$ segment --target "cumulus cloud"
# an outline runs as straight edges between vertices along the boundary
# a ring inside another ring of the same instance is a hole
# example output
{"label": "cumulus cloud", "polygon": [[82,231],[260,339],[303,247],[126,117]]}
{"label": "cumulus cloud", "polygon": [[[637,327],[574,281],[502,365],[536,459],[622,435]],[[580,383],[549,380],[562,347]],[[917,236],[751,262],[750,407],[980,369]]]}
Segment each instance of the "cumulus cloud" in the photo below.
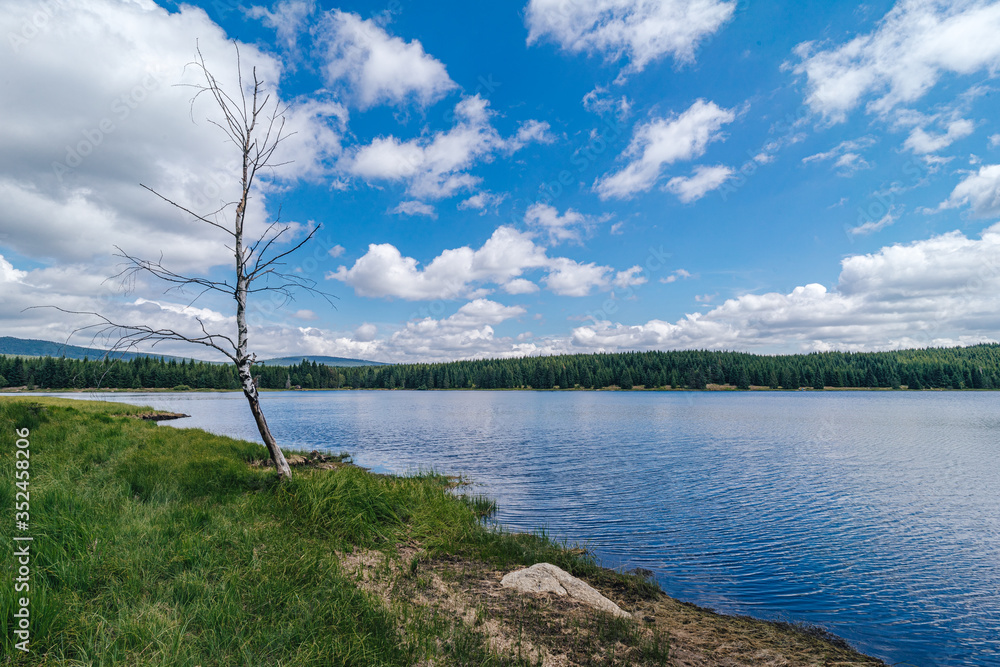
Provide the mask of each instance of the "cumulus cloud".
{"label": "cumulus cloud", "polygon": [[353,336],[356,341],[363,342],[369,342],[375,340],[378,330],[375,325],[365,322],[354,330]]}
{"label": "cumulus cloud", "polygon": [[458,86],[451,79],[442,63],[425,52],[421,43],[416,40],[406,42],[400,38],[389,35],[383,27],[371,19],[363,19],[358,15],[337,10],[327,14],[318,29],[325,48],[326,63],[324,73],[330,85],[347,82],[354,104],[362,110],[381,104],[399,105],[412,102],[425,107],[440,99]]}
{"label": "cumulus cloud", "polygon": [[943,209],[969,206],[973,215],[979,218],[993,218],[1000,217],[1000,165],[983,165],[977,173],[972,173],[956,186],[947,200],[939,206]]}
{"label": "cumulus cloud", "polygon": [[260,19],[265,25],[275,30],[277,37],[286,49],[293,50],[297,47],[298,36],[306,24],[308,19],[314,12],[316,8],[315,0],[283,0],[275,4],[273,11],[261,6],[253,6],[246,10],[247,15],[252,18]]}
{"label": "cumulus cloud", "polygon": [[966,119],[959,118],[948,122],[944,133],[928,133],[924,127],[915,127],[904,143],[904,147],[918,154],[924,154],[937,152],[949,146],[955,141],[970,135],[975,127],[974,123]]}
{"label": "cumulus cloud", "polygon": [[570,53],[584,53],[602,56],[606,61],[628,60],[625,72],[641,72],[648,64],[668,54],[682,62],[692,62],[699,42],[717,31],[733,14],[737,3],[714,0],[600,0],[596,2],[581,0],[530,0],[525,13],[525,20],[529,31],[527,42],[530,46],[542,40],[551,40]]}
{"label": "cumulus cloud", "polygon": [[475,194],[460,202],[456,207],[460,210],[475,210],[480,211],[480,215],[485,215],[487,211],[491,208],[496,211],[499,205],[507,197],[506,193],[493,193],[488,191],[484,191]]}
{"label": "cumulus cloud", "polygon": [[[816,283],[799,286],[787,293],[746,294],[672,322],[655,318],[639,325],[597,320],[573,329],[569,335],[496,337],[490,319],[523,314],[487,300],[442,320],[424,318],[408,323],[405,329],[377,343],[382,358],[427,360],[651,349],[722,349],[773,352],[894,349],[921,346],[949,346],[994,340],[1000,325],[1000,314],[995,307],[995,296],[1000,290],[1000,223],[984,231],[979,238],[969,238],[957,231],[910,243],[887,246],[874,253],[844,258],[838,283],[832,289]],[[579,272],[579,277],[566,287],[576,289],[609,278],[609,273],[571,260],[560,262],[566,273]],[[432,340],[440,332],[447,332],[448,339],[439,349]],[[617,276],[638,278],[641,272],[629,269]],[[679,269],[671,275],[681,279],[691,275]]]}
{"label": "cumulus cloud", "polygon": [[539,291],[539,288],[536,284],[529,280],[521,278],[517,278],[507,282],[503,286],[504,291],[511,295],[533,293]]}
{"label": "cumulus cloud", "polygon": [[638,264],[623,271],[617,272],[612,282],[612,286],[622,289],[638,286],[647,283],[648,279],[644,274],[644,269]]}
{"label": "cumulus cloud", "polygon": [[369,144],[356,149],[343,166],[349,173],[369,181],[389,181],[406,183],[408,193],[416,198],[439,199],[451,196],[457,192],[475,187],[482,180],[467,171],[479,161],[489,162],[497,153],[514,151],[524,146],[526,142],[541,137],[540,125],[527,124],[530,129],[526,132],[520,132],[512,138],[504,139],[492,126],[488,101],[476,95],[462,99],[455,107],[455,126],[449,130],[406,141],[390,136],[377,138]]}
{"label": "cumulus cloud", "polygon": [[502,284],[519,277],[526,270],[545,266],[549,263],[544,248],[537,246],[528,234],[505,226],[497,229],[479,250],[474,250],[466,246],[444,251],[424,268],[418,268],[417,259],[403,256],[397,248],[390,244],[371,244],[366,254],[357,260],[351,268],[342,266],[327,275],[328,279],[338,280],[352,286],[360,296],[381,297],[395,297],[413,300],[472,297],[482,293],[476,284],[487,282]]}
{"label": "cumulus cloud", "polygon": [[840,46],[825,49],[812,42],[802,43],[794,50],[800,61],[793,70],[806,77],[808,89],[807,104],[832,122],[844,122],[848,113],[869,98],[867,112],[882,115],[900,105],[913,102],[924,96],[945,73],[968,74],[983,70],[994,71],[1000,64],[1000,42],[994,38],[1000,31],[1000,4],[975,0],[953,2],[941,0],[901,0],[886,15],[873,32],[859,36]]}
{"label": "cumulus cloud", "polygon": [[626,198],[638,192],[649,190],[660,177],[663,167],[679,161],[691,160],[704,154],[709,143],[723,138],[721,131],[722,126],[735,120],[735,112],[721,108],[713,102],[698,100],[682,114],[666,118],[656,119],[636,127],[629,145],[622,156],[630,161],[626,168],[598,179],[594,187],[602,199],[615,198]]}
{"label": "cumulus cloud", "polygon": [[597,265],[595,262],[583,263],[567,258],[557,258],[552,261],[550,273],[543,279],[548,289],[557,294],[563,296],[581,297],[590,295],[595,288],[602,288],[608,284],[608,275],[611,271],[610,267]]}
{"label": "cumulus cloud", "polygon": [[967,344],[995,338],[1000,316],[995,307],[995,295],[1000,288],[1000,224],[985,230],[979,239],[969,239],[957,231],[916,242],[886,247],[875,253],[844,258],[838,285],[833,291],[817,283],[800,286],[787,293],[750,294],[728,300],[707,312],[690,314],[674,323],[658,320],[630,326],[601,320],[573,330],[572,347],[582,350],[667,349],[688,348],[774,351],[853,350],[891,349],[920,346]]}
{"label": "cumulus cloud", "polygon": [[10,283],[21,282],[23,278],[27,275],[27,272],[15,269],[13,265],[4,258],[3,255],[0,255],[0,283]]}
{"label": "cumulus cloud", "polygon": [[415,318],[383,337],[378,337],[375,325],[364,324],[350,335],[318,329],[287,331],[285,338],[291,345],[290,350],[307,354],[341,356],[402,363],[446,361],[494,356],[509,356],[522,345],[516,339],[496,336],[494,327],[510,319],[519,317],[526,312],[522,307],[505,305],[486,299],[476,299],[463,305],[452,315],[439,319],[428,317]]}
{"label": "cumulus cloud", "polygon": [[665,189],[675,194],[684,203],[690,203],[699,199],[708,193],[722,186],[734,172],[731,168],[723,165],[712,166],[698,165],[691,177],[675,177],[666,184]]}
{"label": "cumulus cloud", "polygon": [[637,266],[619,273],[609,266],[580,262],[564,257],[549,257],[544,247],[536,243],[532,233],[519,231],[509,226],[500,226],[478,251],[467,246],[443,251],[423,268],[415,258],[405,256],[392,244],[371,244],[367,253],[350,267],[342,266],[326,275],[327,279],[337,280],[351,286],[359,296],[395,298],[414,300],[477,298],[489,293],[494,284],[510,294],[527,294],[538,290],[538,285],[523,276],[526,272],[538,270],[547,272],[542,281],[547,289],[561,296],[587,296],[595,290],[607,291],[616,286],[638,285],[645,281]]}
{"label": "cumulus cloud", "polygon": [[506,142],[506,150],[509,154],[515,152],[532,143],[552,144],[557,138],[551,133],[550,123],[545,122],[532,119],[521,123],[515,135]]}
{"label": "cumulus cloud", "polygon": [[567,209],[564,214],[560,216],[557,209],[551,205],[539,202],[530,206],[525,213],[525,223],[530,227],[535,227],[546,234],[551,244],[556,245],[565,241],[580,243],[584,234],[588,233],[597,222],[591,217],[584,215],[572,209]]}
{"label": "cumulus cloud", "polygon": [[[103,262],[103,266],[88,266],[91,272],[105,269],[116,244],[133,254],[156,258],[162,251],[165,263],[181,271],[201,271],[232,260],[214,229],[177,211],[138,186],[140,182],[198,211],[211,211],[230,200],[237,175],[233,151],[228,151],[218,128],[204,121],[217,115],[206,95],[191,109],[191,90],[173,84],[199,82],[197,69],[185,66],[195,57],[195,35],[208,67],[228,92],[235,94],[237,82],[234,46],[202,10],[187,5],[172,13],[153,4],[93,0],[60,4],[58,21],[51,21],[28,42],[0,51],[0,65],[5,73],[4,123],[0,125],[0,190],[5,204],[0,214],[0,225],[7,233],[2,245],[44,262],[72,263]],[[279,104],[290,103],[284,131],[293,133],[275,156],[275,162],[292,161],[265,177],[283,183],[324,174],[339,151],[344,109],[326,98],[284,100],[280,95],[280,63],[250,44],[239,45],[245,71],[253,66]],[[261,231],[268,218],[269,183],[262,181],[247,212],[248,235]],[[30,23],[36,5],[15,2],[0,15],[0,33],[19,34],[22,24]]]}

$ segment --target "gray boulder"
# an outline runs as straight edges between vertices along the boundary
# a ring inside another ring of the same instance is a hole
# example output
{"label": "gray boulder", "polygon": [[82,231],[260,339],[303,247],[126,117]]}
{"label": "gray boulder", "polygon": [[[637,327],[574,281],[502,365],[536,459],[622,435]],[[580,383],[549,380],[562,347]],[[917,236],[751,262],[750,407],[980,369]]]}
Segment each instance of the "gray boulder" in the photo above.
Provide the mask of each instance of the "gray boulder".
{"label": "gray boulder", "polygon": [[631,618],[629,614],[589,585],[558,567],[548,563],[538,563],[528,568],[508,573],[501,579],[501,587],[514,589],[523,593],[553,593],[560,596],[565,596],[617,616]]}

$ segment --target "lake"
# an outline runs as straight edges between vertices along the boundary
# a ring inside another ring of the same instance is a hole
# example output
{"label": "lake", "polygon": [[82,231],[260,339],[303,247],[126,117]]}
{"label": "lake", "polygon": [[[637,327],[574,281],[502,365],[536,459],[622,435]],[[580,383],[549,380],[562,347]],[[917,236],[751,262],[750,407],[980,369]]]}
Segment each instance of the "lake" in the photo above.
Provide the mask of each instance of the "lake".
{"label": "lake", "polygon": [[[929,666],[1000,665],[1000,392],[708,392],[342,391],[265,393],[262,398],[266,417],[282,447],[351,452],[358,464],[390,473],[429,469],[467,476],[499,503],[498,521],[512,530],[543,529],[553,537],[587,544],[606,566],[651,569],[668,595],[724,612],[819,625],[889,663]],[[243,396],[235,393],[68,395],[138,403],[193,416],[170,424],[260,441]]]}

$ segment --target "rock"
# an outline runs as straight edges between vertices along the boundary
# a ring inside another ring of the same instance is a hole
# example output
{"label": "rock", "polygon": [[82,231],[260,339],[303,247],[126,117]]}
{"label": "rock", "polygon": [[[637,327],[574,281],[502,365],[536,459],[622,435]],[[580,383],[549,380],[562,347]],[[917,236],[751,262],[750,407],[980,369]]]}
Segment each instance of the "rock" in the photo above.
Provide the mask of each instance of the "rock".
{"label": "rock", "polygon": [[589,585],[554,565],[547,563],[538,563],[528,568],[508,573],[501,579],[501,586],[514,589],[524,593],[554,593],[560,596],[566,596],[585,604],[617,616],[631,618],[631,614],[623,610]]}

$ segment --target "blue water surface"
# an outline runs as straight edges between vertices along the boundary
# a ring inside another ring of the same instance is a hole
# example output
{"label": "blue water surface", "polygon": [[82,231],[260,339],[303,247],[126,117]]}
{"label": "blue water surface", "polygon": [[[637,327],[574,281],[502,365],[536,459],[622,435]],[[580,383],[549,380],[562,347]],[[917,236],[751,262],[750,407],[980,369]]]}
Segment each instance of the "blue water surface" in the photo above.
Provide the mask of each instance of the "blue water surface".
{"label": "blue water surface", "polygon": [[[330,391],[265,393],[262,405],[282,447],[351,452],[359,465],[399,473],[430,469],[467,476],[499,503],[498,521],[514,530],[543,529],[556,538],[587,544],[606,565],[650,568],[669,595],[724,612],[819,625],[889,663],[921,666],[1000,665],[1000,392],[531,392]],[[260,441],[244,398],[238,393],[73,395],[142,404],[190,414],[191,418],[169,423]]]}

